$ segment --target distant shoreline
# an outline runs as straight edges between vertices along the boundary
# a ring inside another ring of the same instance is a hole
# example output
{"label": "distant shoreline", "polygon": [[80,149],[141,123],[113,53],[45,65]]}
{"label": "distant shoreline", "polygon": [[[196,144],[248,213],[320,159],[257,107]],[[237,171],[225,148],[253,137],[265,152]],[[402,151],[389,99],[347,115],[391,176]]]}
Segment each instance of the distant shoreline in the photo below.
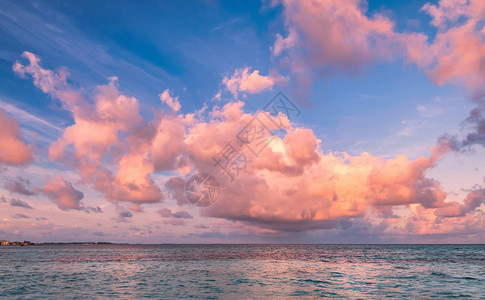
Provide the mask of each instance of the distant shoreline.
{"label": "distant shoreline", "polygon": [[351,244],[353,243],[345,244],[341,244],[337,243],[333,244],[330,243],[326,244],[298,243],[126,243],[104,242],[43,242],[35,243],[31,242],[33,243],[21,245],[19,244],[11,245],[0,245],[0,247],[27,246],[57,245],[144,245],[148,246],[161,245],[188,246],[228,246],[235,245],[233,246],[242,245],[256,246],[275,245],[312,245],[317,246],[319,245],[323,246],[327,245],[340,246],[353,246],[351,245],[360,246],[454,246],[475,245],[480,246],[485,245],[485,243],[478,244],[476,243],[463,243],[459,244],[453,243],[445,244],[447,243],[435,244],[432,243],[428,244],[423,243],[421,244],[415,244],[411,243],[407,244],[398,244],[391,243],[371,244],[373,243],[365,244]]}

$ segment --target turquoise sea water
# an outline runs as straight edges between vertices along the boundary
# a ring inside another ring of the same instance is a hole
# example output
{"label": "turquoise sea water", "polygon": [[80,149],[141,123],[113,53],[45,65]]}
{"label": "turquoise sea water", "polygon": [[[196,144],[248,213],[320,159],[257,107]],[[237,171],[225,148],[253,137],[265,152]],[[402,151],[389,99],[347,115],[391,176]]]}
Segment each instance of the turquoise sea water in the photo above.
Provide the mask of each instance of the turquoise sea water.
{"label": "turquoise sea water", "polygon": [[457,297],[476,299],[485,299],[485,245],[54,245],[50,245],[24,247],[0,247],[0,297],[14,299],[36,298],[51,299],[135,298],[148,297],[163,299],[189,298],[218,299],[250,299],[261,298],[278,299],[296,297],[310,299],[320,297],[373,299],[390,298],[402,298],[419,299]]}

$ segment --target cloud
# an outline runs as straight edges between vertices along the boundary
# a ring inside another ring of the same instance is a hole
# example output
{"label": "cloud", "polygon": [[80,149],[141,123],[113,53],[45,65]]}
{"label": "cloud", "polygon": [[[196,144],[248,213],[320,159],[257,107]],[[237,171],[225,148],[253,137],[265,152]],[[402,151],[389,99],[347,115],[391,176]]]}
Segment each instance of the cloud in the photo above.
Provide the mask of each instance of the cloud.
{"label": "cloud", "polygon": [[185,211],[178,211],[174,213],[173,212],[172,217],[177,218],[188,219],[192,219],[193,217],[192,215]]}
{"label": "cloud", "polygon": [[471,91],[472,97],[476,105],[465,122],[471,126],[472,131],[462,140],[453,136],[443,136],[442,139],[447,139],[454,143],[457,151],[467,147],[478,144],[485,145],[485,84],[485,29],[484,25],[485,19],[485,5],[483,1],[442,0],[435,4],[426,3],[421,9],[432,17],[431,24],[436,27],[437,32],[433,40],[428,43],[427,39],[416,45],[413,54],[408,56],[408,60],[415,63],[423,69],[433,81],[440,85],[448,83],[466,87]]}
{"label": "cloud", "polygon": [[230,91],[237,100],[239,93],[257,94],[265,90],[271,90],[273,86],[281,82],[285,82],[285,78],[275,74],[266,76],[260,74],[260,70],[255,70],[251,72],[250,66],[245,68],[237,69],[231,77],[224,77],[222,83],[228,91]]}
{"label": "cloud", "polygon": [[308,87],[313,77],[324,76],[335,73],[344,72],[356,72],[375,61],[390,60],[398,55],[402,47],[402,39],[406,38],[414,41],[416,37],[399,35],[394,32],[394,23],[387,16],[377,13],[367,18],[366,4],[359,0],[317,0],[311,1],[283,0],[277,2],[282,4],[284,8],[285,25],[289,34],[285,37],[278,33],[271,53],[276,57],[280,68],[288,68],[302,87]]}
{"label": "cloud", "polygon": [[280,69],[288,68],[303,87],[308,87],[314,78],[342,72],[354,73],[375,62],[405,58],[406,63],[414,63],[419,67],[435,82],[439,84],[452,83],[469,86],[482,85],[485,77],[483,58],[485,54],[485,30],[483,25],[485,6],[481,0],[464,1],[460,0],[442,0],[437,4],[426,3],[420,10],[432,16],[431,24],[436,27],[437,32],[433,39],[424,33],[410,32],[397,32],[393,21],[387,16],[377,13],[367,16],[366,1],[356,0],[316,0],[312,1],[280,0],[284,8],[285,24],[288,34],[285,38],[279,33],[271,50]]}
{"label": "cloud", "polygon": [[7,114],[4,109],[0,108],[0,124],[3,124],[0,128],[0,164],[15,165],[24,165],[32,161],[33,157],[30,148],[22,140],[20,136],[20,130],[19,123],[14,119]]}
{"label": "cloud", "polygon": [[483,1],[441,0],[436,4],[426,3],[421,10],[431,16],[431,24],[438,30],[433,39],[425,34],[410,32],[402,33],[395,31],[394,22],[384,15],[377,13],[366,17],[366,4],[359,0],[316,0],[312,1],[280,0],[284,7],[285,24],[288,31],[287,37],[278,34],[272,50],[275,57],[280,57],[280,68],[288,67],[295,76],[318,75],[326,75],[338,72],[354,72],[373,62],[404,57],[408,63],[415,63],[434,81],[439,84],[453,83],[473,87],[484,85],[485,69],[483,61],[485,54],[485,28],[483,23],[485,19],[485,5]]}
{"label": "cloud", "polygon": [[128,211],[129,210],[121,209],[123,210],[119,211],[117,218],[112,218],[118,222],[127,223],[128,223],[130,218],[134,217],[133,216],[132,212]]}
{"label": "cloud", "polygon": [[82,192],[74,188],[71,183],[64,180],[61,176],[57,176],[57,177],[50,181],[45,184],[43,188],[38,189],[39,193],[40,192],[49,198],[62,210],[73,210],[71,209],[81,210],[85,208],[81,205],[81,201],[85,195]]}
{"label": "cloud", "polygon": [[173,176],[175,177],[171,177],[165,184],[165,187],[171,197],[176,200],[178,205],[181,205],[189,203],[188,202],[185,195],[185,189],[186,181],[183,179],[179,177]]}
{"label": "cloud", "polygon": [[[404,57],[406,62],[416,64],[434,82],[441,85],[449,83],[468,87],[472,92],[477,107],[471,112],[466,122],[472,129],[463,140],[451,135],[444,135],[438,140],[438,145],[445,145],[450,150],[459,150],[476,144],[485,145],[485,83],[485,2],[477,0],[466,1],[460,0],[441,0],[436,4],[426,3],[421,10],[431,16],[431,23],[438,31],[433,38],[425,34],[412,32],[400,33],[394,30],[394,22],[387,17],[377,13],[367,17],[364,1],[355,0],[334,1],[330,0],[301,1],[291,0],[283,0],[285,23],[288,33],[286,37],[278,34],[272,50],[280,68],[288,68],[301,84],[308,87],[316,76],[324,76],[340,72],[355,72],[376,61],[388,60]],[[463,204],[456,202],[445,202],[446,195],[441,189],[438,182],[420,175],[435,162],[420,158],[422,164],[414,163],[406,165],[403,157],[399,156],[384,163],[404,170],[400,172],[382,170],[369,175],[367,181],[374,193],[368,199],[374,203],[405,203],[406,197],[410,201],[407,205],[414,205],[417,201],[422,207],[431,208],[439,217],[461,217],[475,211],[481,204],[479,192],[469,193]],[[404,179],[401,174],[413,174],[414,186],[400,187],[395,184]],[[283,164],[275,164],[286,171],[294,170],[289,163]],[[274,156],[275,161],[282,161],[281,157]]]}
{"label": "cloud", "polygon": [[178,97],[174,97],[170,95],[170,93],[169,89],[167,89],[162,92],[164,93],[159,94],[160,100],[164,103],[168,105],[174,112],[176,112],[180,110],[181,106],[178,100]]}
{"label": "cloud", "polygon": [[18,214],[13,215],[12,217],[16,219],[30,219],[30,217],[23,214],[18,213]]}
{"label": "cloud", "polygon": [[272,48],[272,54],[275,56],[279,56],[284,50],[293,48],[297,46],[298,40],[298,34],[292,27],[291,29],[290,27],[288,36],[285,38],[280,34],[276,34],[276,40],[274,45]]}
{"label": "cloud", "polygon": [[96,213],[100,213],[104,212],[102,210],[99,206],[95,207],[87,207],[84,209],[86,213],[92,213],[90,212]]}
{"label": "cloud", "polygon": [[9,182],[5,183],[4,187],[9,191],[12,193],[15,193],[27,196],[30,196],[35,194],[33,190],[30,187],[30,180],[24,178],[20,176],[18,176],[13,182]]}
{"label": "cloud", "polygon": [[[52,144],[49,149],[49,155],[50,159],[63,162],[77,170],[85,181],[92,183],[97,190],[105,194],[108,199],[115,201],[127,201],[144,203],[161,201],[162,196],[160,189],[154,183],[148,175],[154,171],[154,166],[147,156],[147,150],[150,146],[149,142],[156,134],[151,125],[146,123],[139,113],[138,102],[136,98],[123,95],[116,87],[116,78],[111,78],[109,84],[98,86],[92,96],[93,103],[86,100],[83,95],[70,87],[66,80],[68,73],[62,70],[55,71],[44,69],[39,65],[40,61],[34,54],[25,51],[24,56],[28,58],[30,64],[25,66],[18,62],[14,63],[14,71],[22,76],[31,75],[34,80],[34,84],[46,93],[61,101],[63,108],[71,112],[74,119],[74,124],[65,129],[62,137]],[[104,166],[100,161],[108,161],[117,166],[114,171]],[[120,135],[132,134],[121,140]]]}
{"label": "cloud", "polygon": [[122,218],[130,218],[134,215],[131,212],[127,211],[123,211],[119,213],[119,217]]}
{"label": "cloud", "polygon": [[172,213],[171,209],[163,208],[158,211],[158,212],[161,217],[166,218],[188,219],[192,219],[193,217],[192,215],[185,211],[179,211]]}
{"label": "cloud", "polygon": [[129,209],[130,211],[135,212],[143,212],[143,208],[142,206],[135,203],[131,205]]}
{"label": "cloud", "polygon": [[482,85],[485,78],[485,68],[483,62],[485,55],[485,32],[483,24],[485,13],[485,5],[482,1],[442,0],[436,5],[428,3],[423,6],[422,10],[427,13],[432,17],[432,24],[436,27],[438,31],[432,43],[422,46],[424,51],[419,51],[411,60],[424,68],[431,78],[439,84],[443,84],[451,82],[468,86]]}
{"label": "cloud", "polygon": [[171,217],[172,214],[170,209],[164,208],[163,208],[159,210],[158,213],[161,217],[166,218]]}
{"label": "cloud", "polygon": [[195,225],[194,228],[199,229],[209,229],[210,227],[206,225],[202,224],[197,224],[199,225]]}
{"label": "cloud", "polygon": [[166,115],[160,119],[152,139],[147,141],[148,145],[146,151],[149,152],[149,156],[155,170],[160,171],[173,170],[177,162],[179,156],[183,150],[184,128],[183,120],[177,116],[170,116]]}
{"label": "cloud", "polygon": [[6,112],[12,116],[24,126],[28,127],[28,128],[48,136],[55,136],[58,132],[62,132],[62,129],[36,116],[9,103],[0,100],[0,105]]}
{"label": "cloud", "polygon": [[[449,201],[439,182],[425,175],[441,158],[454,148],[449,140],[442,140],[430,150],[431,154],[412,160],[401,154],[389,159],[378,158],[368,153],[353,156],[343,152],[324,153],[324,146],[312,130],[293,123],[282,114],[270,118],[272,124],[281,124],[283,133],[273,137],[272,143],[257,155],[246,153],[249,159],[247,168],[232,182],[214,166],[214,158],[228,142],[236,143],[238,133],[255,118],[254,114],[244,113],[244,101],[234,101],[206,112],[203,117],[201,113],[184,114],[172,112],[168,114],[155,110],[151,120],[145,120],[139,113],[138,99],[119,92],[115,79],[96,88],[90,102],[64,82],[66,78],[53,71],[46,70],[38,66],[38,59],[30,60],[34,67],[16,67],[34,77],[34,83],[63,102],[63,107],[72,113],[74,122],[49,149],[50,159],[64,163],[78,172],[84,182],[90,184],[110,201],[127,201],[136,205],[163,201],[163,192],[151,177],[156,172],[168,172],[170,177],[162,186],[165,192],[180,205],[187,203],[184,195],[185,181],[182,177],[192,173],[208,170],[216,174],[225,188],[215,204],[200,211],[203,216],[239,221],[259,228],[263,231],[296,231],[345,228],[352,220],[362,220],[377,213],[386,226],[395,221],[394,207],[405,207],[411,210],[424,210],[429,218],[436,221],[459,218],[453,216],[464,213],[466,218],[472,218],[479,207],[477,197],[472,197],[458,210],[459,214],[449,211],[460,205]],[[58,176],[41,190],[63,209],[84,209],[80,203],[83,194]],[[388,20],[380,15],[367,21],[361,10],[355,10],[355,1],[345,1],[346,8],[339,13],[352,16],[364,24],[364,33],[382,35],[383,39],[387,38]],[[260,79],[259,73],[252,73],[247,69],[240,71],[229,86],[235,87],[234,91],[244,93],[270,88],[271,84],[253,85],[254,78]],[[184,211],[173,212],[162,208],[159,213],[168,225],[183,226],[192,215]],[[367,41],[365,35],[361,41],[364,49],[356,56],[367,60],[367,47],[380,40]],[[122,210],[118,216],[118,221],[125,222],[134,215],[129,210]],[[316,4],[316,11],[329,9]],[[355,20],[348,24],[359,25]]]}
{"label": "cloud", "polygon": [[27,74],[31,75],[34,81],[34,85],[41,89],[44,93],[53,95],[53,96],[57,97],[65,91],[68,90],[66,80],[69,75],[65,69],[60,69],[56,71],[48,70],[44,69],[39,65],[40,59],[34,54],[30,52],[26,51],[21,55],[28,60],[30,64],[26,66],[23,65],[18,62],[14,62],[13,68],[14,72],[20,76],[25,78]]}
{"label": "cloud", "polygon": [[186,222],[184,219],[176,218],[171,218],[163,222],[166,224],[174,226],[183,226],[187,223]]}
{"label": "cloud", "polygon": [[174,226],[182,226],[186,224],[186,219],[192,219],[193,217],[192,215],[185,211],[181,211],[173,212],[169,209],[165,208],[161,208],[158,212],[158,213],[162,218],[166,219],[163,223],[168,224]]}
{"label": "cloud", "polygon": [[13,197],[10,201],[10,205],[16,207],[20,207],[28,209],[33,209],[27,202],[14,198]]}
{"label": "cloud", "polygon": [[473,211],[477,208],[481,206],[485,201],[485,189],[479,189],[469,192],[463,204],[455,202],[448,203],[444,206],[437,209],[435,214],[440,217],[444,217],[448,218],[453,217],[463,217],[467,214]]}
{"label": "cloud", "polygon": [[[321,228],[335,228],[343,219],[365,217],[370,208],[379,207],[418,204],[430,209],[445,205],[446,193],[442,191],[439,183],[425,177],[427,170],[434,167],[436,162],[442,155],[442,149],[435,149],[432,157],[421,157],[414,161],[410,160],[402,154],[391,159],[383,160],[366,153],[359,156],[352,156],[345,153],[325,154],[317,152],[318,160],[304,154],[306,165],[300,161],[303,169],[296,172],[288,164],[292,159],[291,145],[279,147],[277,152],[271,149],[265,150],[266,154],[261,156],[266,162],[238,177],[237,183],[226,189],[216,204],[205,209],[202,213],[206,216],[253,222],[262,227],[271,229],[293,231]],[[308,134],[307,139],[314,139],[313,143],[318,144],[314,136]],[[274,156],[280,157],[274,160]]]}

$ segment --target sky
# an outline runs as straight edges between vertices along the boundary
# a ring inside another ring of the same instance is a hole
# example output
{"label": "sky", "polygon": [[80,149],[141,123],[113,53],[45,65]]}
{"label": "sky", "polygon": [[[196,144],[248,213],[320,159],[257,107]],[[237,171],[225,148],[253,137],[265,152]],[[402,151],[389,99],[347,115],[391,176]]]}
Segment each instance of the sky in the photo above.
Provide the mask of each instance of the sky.
{"label": "sky", "polygon": [[[0,239],[44,242],[97,241],[140,243],[483,243],[485,236],[485,97],[485,2],[480,0],[398,1],[324,0],[204,1],[1,1],[0,9]],[[210,201],[195,203],[193,196],[210,195]],[[194,184],[209,175],[211,186]]]}

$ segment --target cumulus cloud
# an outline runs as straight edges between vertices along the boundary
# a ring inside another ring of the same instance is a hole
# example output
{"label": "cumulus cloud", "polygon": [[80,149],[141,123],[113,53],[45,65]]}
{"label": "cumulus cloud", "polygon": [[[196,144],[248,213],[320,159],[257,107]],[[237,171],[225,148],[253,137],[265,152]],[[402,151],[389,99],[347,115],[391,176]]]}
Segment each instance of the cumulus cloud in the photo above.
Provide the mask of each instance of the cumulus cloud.
{"label": "cumulus cloud", "polygon": [[451,82],[472,87],[483,82],[485,73],[483,66],[485,30],[483,25],[485,6],[481,0],[464,1],[460,0],[442,0],[437,4],[426,3],[422,8],[422,12],[429,14],[432,19],[431,24],[436,27],[437,33],[433,39],[424,33],[410,32],[397,32],[393,21],[387,16],[377,13],[367,17],[366,2],[361,0],[315,0],[311,1],[281,0],[284,9],[285,23],[288,33],[286,37],[278,34],[272,50],[281,68],[289,68],[300,84],[310,85],[314,77],[343,72],[355,72],[374,62],[404,57],[408,63],[416,63],[435,83],[442,84]]}
{"label": "cumulus cloud", "polygon": [[18,122],[13,118],[6,113],[4,109],[0,108],[0,164],[15,165],[23,165],[28,163],[32,161],[33,157],[29,146],[24,143],[20,135],[20,127]]}
{"label": "cumulus cloud", "polygon": [[[478,0],[441,0],[437,3],[426,3],[420,11],[431,16],[431,24],[437,31],[434,37],[421,33],[409,32],[403,33],[397,32],[391,19],[379,13],[367,16],[365,1],[355,0],[334,1],[330,0],[298,1],[294,0],[280,0],[284,7],[285,24],[288,32],[286,37],[278,34],[272,50],[281,68],[288,68],[298,79],[300,84],[309,86],[315,76],[324,76],[339,72],[354,72],[373,62],[404,57],[407,63],[414,63],[426,73],[431,80],[440,85],[450,83],[468,87],[477,106],[470,114],[466,122],[473,129],[462,140],[455,136],[445,135],[439,139],[438,145],[444,145],[450,150],[459,150],[476,144],[485,145],[485,100],[484,94],[485,70],[483,61],[485,57],[485,2]],[[419,176],[430,162],[420,158],[422,164],[412,163],[401,172],[374,171],[367,180],[374,193],[368,199],[374,203],[395,203],[398,198],[400,203],[405,203],[404,198],[415,199],[424,207],[433,208],[436,215],[442,217],[460,217],[476,210],[481,204],[480,191],[469,193],[463,204],[456,202],[445,202],[446,194],[439,188],[439,182]],[[405,178],[401,174],[407,174],[414,169],[414,187],[398,187],[394,185]],[[402,156],[384,163],[399,168],[405,160]],[[280,164],[280,168],[291,170],[291,165]],[[380,182],[376,187],[375,180]],[[390,182],[382,185],[386,181]]]}
{"label": "cumulus cloud", "polygon": [[[344,218],[355,218],[365,216],[371,207],[392,206],[419,204],[427,208],[435,208],[444,205],[446,197],[438,182],[425,177],[426,171],[433,167],[441,155],[437,149],[431,157],[421,157],[413,162],[403,155],[388,160],[383,160],[366,153],[359,156],[351,156],[345,153],[331,154],[323,154],[317,151],[318,159],[307,155],[306,165],[303,172],[298,172],[296,177],[294,171],[287,167],[286,162],[291,161],[291,152],[281,147],[277,153],[268,148],[268,155],[264,157],[267,162],[239,177],[237,183],[224,191],[224,195],[217,204],[207,208],[203,213],[208,216],[255,222],[270,229],[305,230],[315,228],[333,228]],[[280,159],[270,159],[272,155],[280,156]],[[312,140],[314,136],[309,135],[305,138]]]}
{"label": "cumulus cloud", "polygon": [[386,16],[375,12],[371,17],[366,16],[366,4],[360,0],[316,0],[310,1],[280,0],[284,7],[285,22],[288,32],[287,38],[278,33],[273,49],[273,55],[282,57],[282,67],[288,66],[295,75],[323,75],[343,71],[355,71],[376,60],[387,60],[404,56],[408,62],[417,63],[438,85],[451,82],[468,86],[482,85],[485,78],[485,70],[483,62],[485,55],[485,5],[483,1],[477,0],[466,1],[460,0],[441,0],[436,4],[426,3],[421,10],[432,17],[431,24],[436,27],[437,32],[433,39],[422,33],[407,32],[401,33],[395,30],[393,21]]}
{"label": "cumulus cloud", "polygon": [[20,176],[19,176],[13,181],[5,183],[4,187],[9,191],[12,193],[15,193],[27,196],[30,196],[35,194],[33,190],[30,187],[30,180],[24,178]]}
{"label": "cumulus cloud", "polygon": [[[13,69],[22,76],[31,75],[34,79],[34,84],[45,92],[58,99],[62,102],[64,108],[72,113],[74,120],[74,124],[66,128],[61,138],[51,145],[49,149],[49,157],[53,160],[61,161],[78,170],[84,180],[91,182],[97,190],[105,194],[107,198],[115,201],[150,202],[160,201],[162,197],[160,189],[154,184],[149,175],[155,168],[148,158],[146,149],[150,147],[149,143],[143,142],[149,137],[148,142],[156,133],[150,125],[146,123],[139,113],[138,102],[136,98],[126,96],[119,92],[116,86],[116,78],[111,78],[110,84],[98,86],[92,98],[92,103],[88,101],[78,92],[72,89],[66,82],[67,73],[63,72],[44,69],[39,65],[40,61],[34,54],[27,52],[23,55],[29,59],[29,65],[25,66],[16,61]],[[114,171],[100,163],[104,160],[110,161],[117,166]],[[120,135],[132,133],[126,139],[120,139]]]}
{"label": "cumulus cloud", "polygon": [[[308,87],[315,76],[327,76],[327,75],[340,72],[356,72],[372,62],[392,59],[398,55],[404,38],[394,32],[394,22],[384,15],[376,13],[369,17],[366,16],[366,6],[363,0],[315,0],[311,1],[283,0],[278,2],[284,6],[285,23],[288,33],[286,37],[278,34],[272,50],[273,56],[277,58],[280,68],[288,68],[302,87]],[[413,41],[416,37],[410,36],[405,37]]]}
{"label": "cumulus cloud", "polygon": [[226,89],[231,92],[233,96],[237,99],[240,93],[256,94],[261,92],[265,90],[271,90],[273,86],[281,82],[283,82],[287,79],[275,74],[266,76],[260,74],[260,70],[255,70],[251,72],[250,66],[245,68],[237,69],[234,74],[229,77],[225,76],[222,82]]}
{"label": "cumulus cloud", "polygon": [[188,202],[185,196],[185,187],[186,181],[181,178],[176,176],[172,176],[165,184],[165,188],[169,193],[172,198],[176,200],[178,205],[181,205],[189,203]]}
{"label": "cumulus cloud", "polygon": [[485,189],[478,189],[473,191],[469,192],[467,196],[462,204],[455,202],[451,202],[444,206],[437,209],[435,214],[440,217],[462,217],[469,213],[473,211],[484,203],[485,199]]}
{"label": "cumulus cloud", "polygon": [[170,95],[170,93],[169,89],[166,89],[160,94],[159,95],[161,101],[167,105],[175,112],[179,111],[181,107],[180,103],[179,102],[178,97],[174,97]]}
{"label": "cumulus cloud", "polygon": [[[262,230],[278,231],[297,231],[314,229],[346,227],[349,220],[364,219],[372,211],[383,216],[390,225],[395,216],[391,209],[396,207],[421,208],[435,220],[450,218],[463,213],[467,218],[479,208],[477,197],[471,197],[457,213],[447,211],[460,205],[449,201],[439,182],[426,176],[428,170],[434,167],[441,158],[454,147],[444,140],[431,149],[431,155],[412,160],[402,154],[385,160],[367,153],[353,156],[342,152],[323,153],[324,146],[311,129],[299,127],[280,114],[272,119],[272,124],[282,124],[284,134],[275,136],[270,145],[257,155],[250,158],[248,168],[233,182],[219,173],[221,184],[226,186],[216,204],[202,210],[202,215],[254,224]],[[65,108],[72,112],[74,122],[49,149],[49,158],[60,161],[77,170],[83,180],[101,192],[111,201],[128,201],[137,205],[131,210],[137,213],[140,204],[161,201],[163,193],[151,177],[155,172],[170,172],[171,176],[163,185],[165,192],[181,205],[187,202],[184,197],[185,175],[209,169],[215,172],[213,157],[254,118],[253,114],[245,113],[243,101],[229,102],[221,107],[216,106],[203,117],[199,114],[178,114],[155,111],[153,119],[148,121],[139,114],[138,99],[120,93],[113,78],[107,85],[98,86],[90,102],[63,82],[51,83],[65,79],[59,72],[46,70],[38,65],[39,59],[33,59],[27,67],[18,64],[16,68],[24,75],[31,74],[35,84],[63,102]],[[83,194],[59,177],[45,185],[42,191],[63,209],[83,209],[80,203]],[[229,85],[239,92],[261,91],[272,86],[265,78],[262,85],[251,83],[262,76],[247,69],[240,72]],[[389,28],[387,18],[379,16],[369,20],[361,20],[365,30],[386,38]],[[161,209],[159,213],[168,224],[178,226],[193,216],[186,212]],[[370,55],[365,48],[380,40],[364,36],[362,53],[355,54],[363,59]],[[363,19],[365,15],[348,6],[341,14]],[[123,209],[116,220],[124,222],[133,216],[132,212]],[[345,1],[345,5],[354,5],[357,1]],[[324,9],[317,2],[315,10]],[[244,84],[237,78],[245,78]]]}
{"label": "cumulus cloud", "polygon": [[458,0],[442,0],[435,4],[426,3],[421,9],[432,17],[432,25],[436,26],[437,32],[433,41],[422,41],[420,45],[415,45],[416,51],[407,58],[424,69],[431,79],[438,84],[451,83],[467,87],[471,91],[472,97],[476,104],[476,108],[472,110],[466,122],[471,125],[472,129],[463,140],[452,136],[444,136],[443,139],[447,139],[454,143],[457,151],[476,144],[485,145],[485,102],[484,98],[485,80],[485,66],[484,62],[485,56],[485,2],[477,0],[466,1]]}
{"label": "cumulus cloud", "polygon": [[471,86],[482,85],[485,78],[485,68],[483,62],[485,55],[485,29],[483,23],[485,20],[485,2],[478,0],[467,1],[457,0],[442,0],[436,5],[428,3],[423,6],[422,10],[429,14],[432,18],[432,24],[437,27],[438,31],[432,43],[425,46],[425,51],[415,57],[414,61],[426,68],[429,75],[439,84],[444,84],[450,82]]}
{"label": "cumulus cloud", "polygon": [[52,180],[47,182],[43,187],[37,190],[49,198],[62,210],[80,210],[84,209],[81,203],[82,198],[83,199],[84,195],[80,190],[75,189],[71,183],[64,180],[62,176],[58,176]]}

